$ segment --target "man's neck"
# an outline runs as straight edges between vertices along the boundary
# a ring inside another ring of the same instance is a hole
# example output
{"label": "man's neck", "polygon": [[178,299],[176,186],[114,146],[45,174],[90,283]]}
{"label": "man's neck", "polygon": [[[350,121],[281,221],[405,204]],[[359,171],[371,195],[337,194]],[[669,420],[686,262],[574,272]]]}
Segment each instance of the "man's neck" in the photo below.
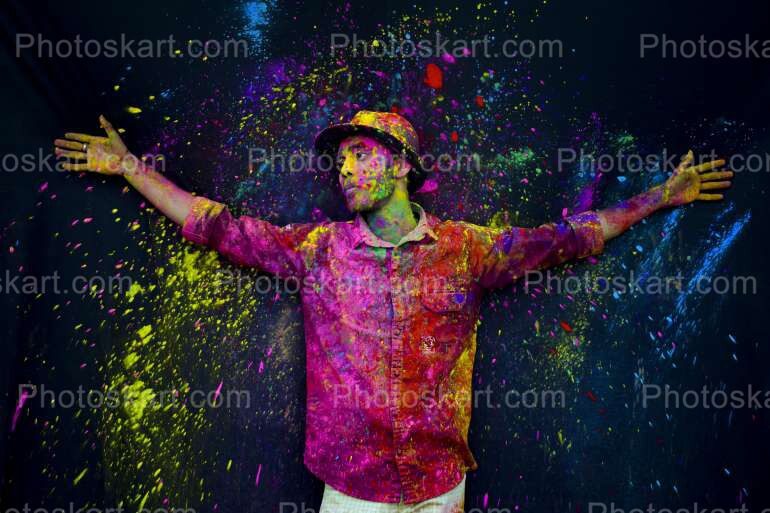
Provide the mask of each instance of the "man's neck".
{"label": "man's neck", "polygon": [[363,213],[364,219],[372,232],[381,239],[396,245],[405,235],[413,230],[417,226],[417,221],[411,207],[408,192],[400,188],[396,188],[393,194],[388,199],[386,203],[370,211]]}

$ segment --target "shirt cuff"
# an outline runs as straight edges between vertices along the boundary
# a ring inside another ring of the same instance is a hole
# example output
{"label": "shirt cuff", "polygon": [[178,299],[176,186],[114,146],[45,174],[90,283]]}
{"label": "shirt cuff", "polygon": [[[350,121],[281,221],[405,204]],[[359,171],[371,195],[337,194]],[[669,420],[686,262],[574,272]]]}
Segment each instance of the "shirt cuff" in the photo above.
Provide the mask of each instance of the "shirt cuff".
{"label": "shirt cuff", "polygon": [[604,249],[604,238],[602,226],[597,212],[593,211],[587,211],[565,218],[572,228],[575,234],[576,244],[576,253],[575,258],[581,258],[602,253]]}
{"label": "shirt cuff", "polygon": [[195,197],[191,206],[191,209],[182,226],[182,234],[184,238],[198,244],[207,245],[212,234],[216,219],[225,211],[226,207],[224,204],[214,201],[204,197]]}

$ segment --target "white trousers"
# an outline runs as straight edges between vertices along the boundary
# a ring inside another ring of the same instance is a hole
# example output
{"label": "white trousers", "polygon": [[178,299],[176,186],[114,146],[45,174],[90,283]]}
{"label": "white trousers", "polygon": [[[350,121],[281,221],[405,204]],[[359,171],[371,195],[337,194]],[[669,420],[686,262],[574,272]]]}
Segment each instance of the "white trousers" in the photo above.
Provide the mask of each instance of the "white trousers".
{"label": "white trousers", "polygon": [[465,476],[462,481],[453,489],[439,496],[414,504],[372,502],[351,497],[337,490],[326,484],[319,513],[464,513]]}

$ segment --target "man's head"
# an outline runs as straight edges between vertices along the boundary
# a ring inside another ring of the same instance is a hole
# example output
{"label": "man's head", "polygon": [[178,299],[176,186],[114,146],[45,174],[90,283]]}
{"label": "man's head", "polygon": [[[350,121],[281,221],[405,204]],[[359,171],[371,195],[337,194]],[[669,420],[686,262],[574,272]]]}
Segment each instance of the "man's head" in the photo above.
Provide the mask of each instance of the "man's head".
{"label": "man's head", "polygon": [[384,204],[391,195],[402,186],[407,194],[418,190],[424,181],[426,173],[421,164],[418,154],[419,139],[413,127],[403,116],[389,112],[359,111],[349,123],[334,125],[322,131],[316,138],[315,145],[319,155],[326,155],[335,160],[340,182],[349,209],[355,212],[370,210]]}
{"label": "man's head", "polygon": [[413,167],[404,154],[395,152],[390,148],[373,137],[364,135],[356,135],[344,138],[339,144],[336,161],[339,181],[348,209],[354,212],[361,212],[377,208],[386,202],[398,189],[408,196],[408,176]]}

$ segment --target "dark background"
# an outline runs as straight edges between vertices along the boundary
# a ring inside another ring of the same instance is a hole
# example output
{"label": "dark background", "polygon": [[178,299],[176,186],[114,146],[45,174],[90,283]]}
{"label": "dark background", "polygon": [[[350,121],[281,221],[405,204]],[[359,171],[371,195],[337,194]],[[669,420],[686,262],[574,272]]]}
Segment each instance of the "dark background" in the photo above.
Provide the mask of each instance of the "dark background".
{"label": "dark background", "polygon": [[[690,147],[692,129],[724,118],[751,130],[746,146],[767,151],[767,119],[770,96],[770,61],[758,59],[639,59],[639,32],[662,33],[681,39],[742,39],[746,33],[759,40],[770,39],[770,2],[677,1],[581,2],[562,1],[542,5],[545,14],[535,23],[522,25],[521,37],[560,38],[574,51],[562,61],[533,61],[533,70],[581,87],[565,95],[558,104],[577,113],[600,112],[617,127],[650,137],[665,130],[668,148]],[[604,391],[603,400],[617,429],[629,435],[621,440],[577,443],[571,455],[558,462],[506,441],[505,415],[487,410],[475,411],[470,442],[481,468],[469,478],[466,508],[480,507],[483,495],[501,499],[489,507],[522,507],[524,511],[586,511],[588,500],[613,501],[631,509],[658,500],[659,507],[691,506],[732,507],[740,500],[753,508],[770,507],[766,490],[770,483],[770,428],[766,411],[737,411],[728,423],[721,412],[681,412],[675,425],[655,425],[630,415],[618,386],[599,377],[588,388]],[[148,84],[197,81],[201,97],[210,94],[207,81],[192,75],[184,63],[158,59],[38,59],[28,54],[14,57],[15,33],[44,33],[48,39],[110,39],[122,31],[134,38],[160,39],[173,32],[175,39],[219,37],[232,33],[242,4],[221,2],[21,2],[6,0],[0,8],[2,39],[0,84],[3,100],[0,154],[34,152],[69,130],[97,133],[97,114],[120,119],[130,148],[153,117],[128,118],[105,95],[128,71],[142,74]],[[24,414],[15,433],[9,433],[19,383],[45,382],[61,388],[83,385],[83,375],[51,371],[70,366],[80,359],[64,341],[77,323],[98,324],[103,314],[85,305],[57,311],[58,299],[0,296],[3,342],[0,363],[0,506],[31,504],[63,505],[70,501],[108,506],[115,497],[101,468],[98,438],[75,436],[94,427],[69,411],[58,412],[57,432],[41,437],[36,419],[52,414]],[[84,261],[99,269],[99,252],[123,251],[127,260],[143,256],[110,227],[110,220],[94,219],[94,230],[81,232],[80,238],[91,250],[88,259],[72,259],[55,235],[84,212],[116,207],[128,217],[139,211],[137,194],[121,192],[123,183],[94,177],[95,192],[84,196],[81,185],[52,173],[0,173],[0,247],[4,271],[23,262],[27,274],[76,274]],[[696,345],[702,373],[729,387],[770,389],[767,342],[767,172],[739,176],[731,193],[739,211],[752,210],[751,222],[722,267],[732,273],[758,276],[759,295],[712,299],[690,314],[711,326],[688,343]],[[260,460],[281,470],[268,487],[243,491],[214,478],[217,500],[204,500],[205,509],[218,501],[255,511],[276,511],[279,501],[293,501],[317,508],[322,487],[301,466],[301,435],[294,431],[284,438],[280,421],[251,433],[252,438],[232,442],[246,462],[253,458],[248,440],[257,440]],[[305,34],[323,32],[335,10],[322,3],[279,2],[277,11],[283,13],[270,27],[268,51],[275,55],[290,54]],[[629,354],[638,350],[634,324],[599,328],[595,336],[630,344],[608,350],[620,367],[634,365]],[[363,34],[410,2],[369,2],[350,8]],[[491,363],[484,356],[486,338],[505,322],[491,314],[493,320],[480,330],[476,376],[491,374]],[[284,379],[285,401],[302,408],[302,378]],[[179,184],[202,193],[206,188],[184,172],[187,164],[166,171]],[[679,375],[676,365],[668,376],[681,386],[701,387],[697,371]],[[57,201],[40,206],[39,185],[45,181],[56,183]],[[723,349],[728,332],[737,338],[737,364],[728,365]],[[652,305],[640,301],[627,307],[640,320]],[[92,339],[108,352],[112,339],[107,331]],[[71,486],[73,477],[86,467],[90,469],[80,486]],[[218,85],[227,83],[227,64],[218,67]],[[702,215],[714,217],[717,207],[709,205]],[[297,361],[293,376],[301,376],[302,361]],[[16,245],[18,249],[11,259],[7,248]],[[514,2],[523,9],[536,3]],[[695,230],[684,239],[699,238]],[[98,384],[96,371],[87,374]]]}

